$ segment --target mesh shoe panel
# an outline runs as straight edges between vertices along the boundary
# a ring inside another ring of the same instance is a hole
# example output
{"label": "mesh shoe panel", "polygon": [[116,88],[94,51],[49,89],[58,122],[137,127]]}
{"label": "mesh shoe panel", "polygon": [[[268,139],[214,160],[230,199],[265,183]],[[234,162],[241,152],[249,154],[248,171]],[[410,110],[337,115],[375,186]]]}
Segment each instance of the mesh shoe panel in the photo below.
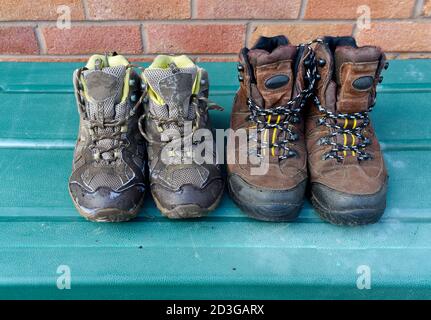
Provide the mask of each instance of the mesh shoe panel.
{"label": "mesh shoe panel", "polygon": [[[106,121],[119,120],[124,119],[131,109],[131,106],[128,100],[120,102],[123,94],[124,79],[126,74],[126,66],[116,66],[114,67],[107,67],[100,70],[88,70],[83,72],[84,80],[88,81],[94,73],[101,72],[116,79],[114,87],[109,92],[110,96],[103,97],[97,100],[93,98],[86,100],[86,107],[89,118],[94,120],[98,120],[102,122]],[[116,142],[111,139],[104,139],[97,142],[96,146],[103,149],[107,149],[114,146]],[[108,135],[120,130],[117,128],[103,128],[105,129],[95,128],[96,132],[101,135]],[[109,160],[113,159],[113,152],[106,152],[101,155],[104,160]]]}
{"label": "mesh shoe panel", "polygon": [[[165,101],[165,105],[160,105],[153,101],[150,104],[150,112],[159,118],[164,119],[169,119],[183,117],[189,120],[193,120],[195,111],[190,104],[190,98],[192,94],[193,85],[197,75],[198,70],[196,66],[192,67],[175,69],[169,68],[164,69],[158,68],[149,68],[144,71],[145,76],[148,82],[155,93]],[[182,130],[175,124],[170,124],[165,127],[171,129]],[[185,81],[184,76],[188,77],[187,81]]]}

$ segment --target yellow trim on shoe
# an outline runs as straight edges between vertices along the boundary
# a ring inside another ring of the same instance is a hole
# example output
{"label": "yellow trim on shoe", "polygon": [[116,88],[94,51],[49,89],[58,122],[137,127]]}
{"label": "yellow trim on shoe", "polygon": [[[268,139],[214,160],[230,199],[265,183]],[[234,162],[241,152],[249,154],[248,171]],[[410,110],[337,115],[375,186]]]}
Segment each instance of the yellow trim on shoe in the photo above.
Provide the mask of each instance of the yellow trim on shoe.
{"label": "yellow trim on shoe", "polygon": [[[351,146],[353,147],[355,144],[355,137],[352,133],[351,135],[352,139],[352,143]],[[354,151],[352,151],[352,156],[355,156],[356,154],[356,152]],[[356,123],[356,120],[355,121]]]}
{"label": "yellow trim on shoe", "polygon": [[[344,133],[343,136],[344,139],[343,146],[347,146],[347,134]],[[345,149],[343,152],[344,157],[348,156],[347,155],[347,151]]]}
{"label": "yellow trim on shoe", "polygon": [[[275,142],[277,129],[275,126],[273,133],[272,140],[272,144],[276,143]],[[278,115],[276,122],[276,124],[278,124],[281,118],[281,115]],[[275,147],[272,147],[272,156],[275,156]]]}
{"label": "yellow trim on shoe", "polygon": [[[113,56],[107,55],[95,54],[90,57],[85,67],[89,70],[94,70],[95,68],[96,60],[102,60],[102,69],[108,67],[122,66],[126,66],[126,67],[130,65],[129,61],[122,55],[117,55]],[[129,84],[131,69],[127,68],[123,84],[123,92],[121,102],[123,102],[128,98],[129,92]],[[81,82],[83,86],[84,97],[88,100],[92,99],[87,95],[87,88],[83,77],[81,74]]]}

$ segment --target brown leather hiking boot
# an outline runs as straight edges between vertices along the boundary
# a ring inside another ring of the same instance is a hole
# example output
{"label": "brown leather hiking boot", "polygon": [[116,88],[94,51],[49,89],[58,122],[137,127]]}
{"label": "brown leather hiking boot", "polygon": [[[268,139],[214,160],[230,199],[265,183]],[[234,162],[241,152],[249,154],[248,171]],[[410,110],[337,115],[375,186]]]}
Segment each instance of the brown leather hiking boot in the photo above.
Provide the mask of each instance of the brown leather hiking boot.
{"label": "brown leather hiking boot", "polygon": [[382,81],[381,71],[388,66],[384,54],[380,48],[372,46],[357,47],[355,40],[351,37],[324,37],[323,42],[316,45],[315,52],[320,80],[317,82],[316,93],[306,121],[306,137],[311,188],[311,200],[314,207],[323,219],[335,224],[352,225],[360,225],[376,222],[383,214],[386,204],[387,174],[381,149],[368,115],[375,103],[377,83]]}
{"label": "brown leather hiking boot", "polygon": [[140,78],[126,59],[120,55],[95,55],[91,57],[85,67],[76,70],[74,74],[74,84],[80,119],[79,133],[74,154],[72,173],[69,180],[69,191],[75,206],[81,215],[90,220],[95,221],[112,222],[125,221],[135,217],[138,213],[144,198],[145,184],[145,142],[139,133],[138,119],[142,110],[142,94]]}
{"label": "brown leather hiking boot", "polygon": [[[228,148],[234,148],[236,159],[234,164],[228,162],[228,185],[231,197],[246,214],[253,218],[268,221],[291,221],[297,217],[302,205],[307,182],[307,163],[302,112],[306,97],[312,93],[313,84],[305,83],[306,69],[303,62],[311,58],[312,53],[307,46],[291,46],[285,36],[270,37],[261,37],[252,49],[243,48],[239,55],[240,62],[238,66],[240,86],[235,98],[231,118],[231,126],[232,130],[245,129],[249,132],[248,146],[236,143],[234,135],[229,136]],[[267,160],[267,172],[263,175],[253,174],[252,169],[261,165]],[[247,160],[242,163],[238,163],[242,152],[247,152]]]}
{"label": "brown leather hiking boot", "polygon": [[[217,206],[222,196],[224,188],[224,183],[221,173],[220,166],[216,164],[215,154],[206,150],[206,156],[203,163],[196,159],[197,149],[204,146],[204,142],[196,138],[195,133],[205,131],[210,133],[211,126],[208,111],[215,106],[208,101],[209,88],[208,73],[203,69],[194,64],[187,56],[173,56],[159,55],[144,72],[144,77],[148,87],[149,100],[145,104],[145,115],[142,122],[145,128],[141,129],[148,142],[148,154],[151,192],[158,208],[164,215],[170,218],[195,218],[205,215]],[[190,146],[186,144],[190,138]],[[215,143],[211,138],[210,144]]]}

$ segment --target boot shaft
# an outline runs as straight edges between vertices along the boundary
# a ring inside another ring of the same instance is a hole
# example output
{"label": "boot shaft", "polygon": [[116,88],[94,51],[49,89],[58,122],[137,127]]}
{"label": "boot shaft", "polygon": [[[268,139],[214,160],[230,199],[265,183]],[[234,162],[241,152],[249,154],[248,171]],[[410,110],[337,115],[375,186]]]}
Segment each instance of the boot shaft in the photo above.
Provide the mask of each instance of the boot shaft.
{"label": "boot shaft", "polygon": [[[261,37],[251,49],[243,48],[239,55],[239,62],[238,66],[240,86],[240,94],[253,99],[256,104],[263,108],[267,109],[288,104],[290,100],[303,90],[305,86],[304,81],[304,71],[303,64],[309,53],[305,47],[299,47],[289,44],[288,40],[283,36],[278,36],[270,38]],[[298,105],[291,105],[292,109]]]}
{"label": "boot shaft", "polygon": [[80,119],[80,133],[78,141],[80,149],[87,148],[91,149],[95,160],[104,160],[108,161],[119,160],[121,152],[120,148],[126,145],[126,138],[133,142],[137,132],[137,120],[143,109],[139,107],[142,94],[140,78],[130,66],[129,62],[121,55],[111,54],[113,55],[93,55],[89,60],[84,68],[79,69],[74,72],[74,84]]}
{"label": "boot shaft", "polygon": [[315,52],[319,67],[320,80],[317,85],[316,93],[321,103],[325,108],[334,113],[347,114],[366,112],[374,105],[376,96],[376,85],[384,79],[379,75],[383,68],[387,65],[385,55],[379,47],[371,46],[358,47],[353,37],[324,37],[323,42],[316,45]]}
{"label": "boot shaft", "polygon": [[[303,140],[303,132],[302,109],[305,103],[304,92],[309,89],[306,83],[304,62],[310,58],[311,51],[305,46],[295,46],[290,44],[285,36],[277,36],[271,38],[261,37],[251,49],[243,48],[240,53],[238,66],[240,86],[236,96],[231,119],[231,128],[235,130],[240,128],[257,129],[258,135],[263,132],[263,137],[257,137],[258,148],[262,151],[261,155],[265,155],[267,148],[270,155],[269,161],[273,162],[295,156],[294,148],[288,148],[294,141]],[[248,118],[244,117],[243,113],[249,113]]]}
{"label": "boot shaft", "polygon": [[353,37],[324,37],[322,42],[316,45],[315,52],[318,65],[319,80],[316,85],[316,95],[309,106],[306,127],[306,139],[309,158],[309,165],[310,179],[312,183],[319,183],[332,189],[351,194],[364,194],[378,192],[386,180],[386,171],[379,143],[370,119],[369,114],[376,102],[376,87],[382,79],[381,70],[387,66],[385,56],[380,48],[372,46],[358,47]]}
{"label": "boot shaft", "polygon": [[162,133],[168,133],[168,130],[175,130],[181,134],[184,134],[184,124],[188,122],[193,128],[201,128],[209,126],[209,119],[207,111],[206,101],[209,93],[209,86],[208,75],[206,71],[196,65],[186,56],[166,56],[160,55],[153,62],[144,72],[144,77],[148,87],[148,102],[145,106],[146,118],[146,133],[150,139],[160,141]]}

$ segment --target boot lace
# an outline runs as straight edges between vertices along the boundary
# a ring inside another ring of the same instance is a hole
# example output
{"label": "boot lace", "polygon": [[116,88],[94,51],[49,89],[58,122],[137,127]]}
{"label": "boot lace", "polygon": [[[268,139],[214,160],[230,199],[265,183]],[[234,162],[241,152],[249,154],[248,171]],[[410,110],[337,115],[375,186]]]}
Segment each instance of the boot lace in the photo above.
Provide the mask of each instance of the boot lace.
{"label": "boot lace", "polygon": [[[85,68],[80,68],[74,77],[75,91],[75,95],[79,111],[83,118],[85,120],[89,122],[90,136],[91,142],[89,147],[93,152],[94,159],[98,162],[103,159],[104,162],[110,163],[119,158],[120,150],[130,145],[130,142],[125,138],[124,133],[127,132],[127,126],[130,120],[137,112],[146,94],[144,90],[134,106],[131,109],[127,115],[122,120],[103,121],[91,119],[87,117],[85,98],[82,85],[80,81],[82,72],[86,70]],[[110,147],[103,148],[98,143],[103,140],[109,140],[112,142]],[[109,153],[113,154],[113,159],[104,159],[102,156]],[[142,68],[134,65],[128,65],[127,68]]]}
{"label": "boot lace", "polygon": [[[363,161],[372,159],[372,155],[365,150],[371,143],[370,139],[364,136],[364,130],[370,123],[369,114],[372,110],[374,103],[369,107],[367,111],[352,113],[333,113],[322,106],[317,96],[313,95],[313,100],[319,111],[323,115],[318,120],[318,125],[322,125],[331,129],[331,133],[327,136],[321,138],[319,142],[322,145],[331,145],[332,149],[323,155],[323,160],[331,159],[335,159],[339,162],[343,161],[348,152],[353,156],[357,157],[358,161]],[[348,136],[352,137],[352,144],[348,145],[335,142],[338,136],[342,136],[345,141]],[[351,128],[347,128],[347,126],[342,126],[337,123],[342,122],[347,123],[351,120],[355,124],[359,122],[360,124]]]}
{"label": "boot lace", "polygon": [[[313,96],[313,92],[317,78],[315,76],[317,73],[317,66],[314,52],[311,47],[313,43],[322,41],[319,38],[308,43],[298,45],[298,48],[302,47],[308,49],[308,55],[304,62],[305,72],[304,79],[306,88],[301,91],[293,98],[286,103],[286,104],[267,109],[263,108],[256,103],[252,97],[248,97],[247,103],[250,113],[247,120],[256,124],[257,131],[258,135],[249,138],[260,146],[256,152],[256,157],[263,157],[262,153],[262,149],[267,148],[269,149],[276,148],[280,150],[278,158],[281,160],[297,156],[297,151],[290,147],[299,138],[299,134],[294,129],[294,124],[301,122],[301,114],[307,100]],[[258,136],[267,129],[279,129],[284,139],[278,139],[273,142],[259,141]],[[276,123],[271,122],[271,119],[277,119]]]}
{"label": "boot lace", "polygon": [[[324,154],[322,160],[335,159],[339,162],[343,161],[348,154],[357,157],[358,161],[365,161],[373,158],[371,154],[365,150],[371,144],[371,140],[364,135],[364,129],[368,127],[370,123],[369,114],[372,110],[375,104],[375,96],[373,102],[369,107],[367,111],[351,113],[335,113],[329,110],[322,105],[317,95],[313,93],[311,98],[322,116],[318,120],[318,125],[330,128],[331,133],[327,136],[321,138],[318,142],[322,145],[328,145],[332,146],[332,149]],[[320,76],[317,69],[312,69],[313,72],[311,76],[316,80],[320,80]],[[335,142],[339,136],[343,137],[345,142],[343,144]],[[346,142],[348,136],[352,137],[352,143],[348,146]],[[353,125],[350,129],[348,126],[350,121],[352,121]],[[317,42],[322,42],[322,39],[316,39]],[[339,125],[340,122],[345,124],[343,126]],[[387,68],[388,64],[384,67]]]}
{"label": "boot lace", "polygon": [[[138,123],[139,129],[141,134],[150,144],[163,145],[170,143],[174,147],[171,152],[172,156],[176,156],[181,155],[183,146],[182,142],[192,138],[196,130],[200,128],[200,118],[210,110],[224,111],[222,107],[203,96],[193,95],[191,98],[191,103],[194,107],[195,113],[195,118],[192,120],[187,120],[180,116],[169,118],[164,118],[156,116],[150,113],[145,113],[140,116]],[[175,137],[167,141],[160,141],[152,139],[145,131],[144,125],[144,121],[147,117],[156,123],[162,133],[168,124],[173,124],[179,128],[183,128],[186,121],[192,121],[192,131],[185,136],[183,130],[180,130],[180,136]],[[193,145],[197,145],[199,142],[191,140]],[[187,153],[183,156],[192,157],[192,154]],[[205,107],[201,107],[202,104]]]}

